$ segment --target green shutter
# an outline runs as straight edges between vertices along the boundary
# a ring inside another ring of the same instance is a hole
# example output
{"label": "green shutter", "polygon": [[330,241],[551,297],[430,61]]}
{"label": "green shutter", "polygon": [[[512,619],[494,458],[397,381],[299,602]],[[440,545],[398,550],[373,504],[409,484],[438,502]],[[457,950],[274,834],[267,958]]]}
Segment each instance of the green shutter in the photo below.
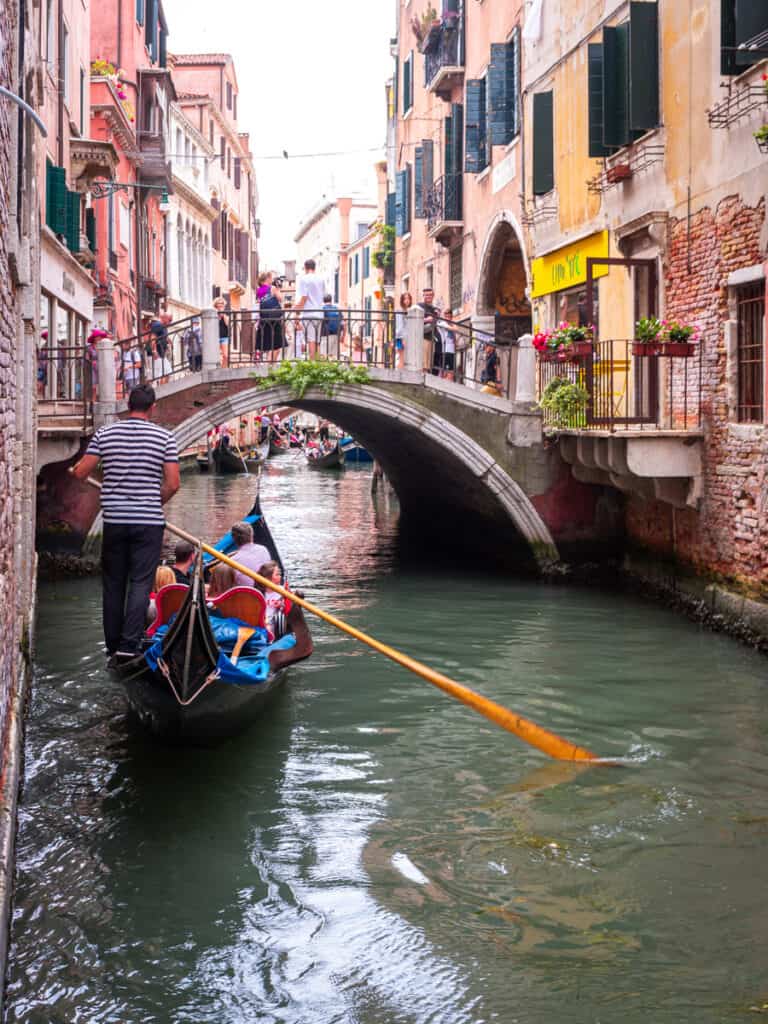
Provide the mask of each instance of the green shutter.
{"label": "green shutter", "polygon": [[486,80],[471,80],[466,82],[466,114],[465,169],[467,173],[479,173],[486,167],[488,162],[486,152]]}
{"label": "green shutter", "polygon": [[589,144],[588,153],[589,157],[605,157],[613,151],[603,144],[603,49],[602,44],[588,44],[588,140]]}
{"label": "green shutter", "polygon": [[48,163],[46,181],[46,222],[49,228],[57,235],[65,235],[67,230],[67,200],[66,173],[64,168]]}
{"label": "green shutter", "polygon": [[386,224],[391,227],[395,227],[396,193],[388,193],[386,201]]}
{"label": "green shutter", "polygon": [[533,194],[538,195],[546,194],[554,188],[554,134],[553,111],[553,92],[534,93],[533,100]]}
{"label": "green shutter", "polygon": [[518,115],[519,37],[517,29],[509,43],[491,45],[490,59],[486,79],[486,100],[490,134],[489,145],[506,145],[518,133]]}
{"label": "green shutter", "polygon": [[425,197],[434,182],[434,145],[432,140],[422,140],[423,162],[423,186]]}
{"label": "green shutter", "polygon": [[85,232],[87,237],[90,250],[94,253],[96,252],[96,220],[94,208],[88,208],[85,213]]}
{"label": "green shutter", "polygon": [[414,170],[415,174],[414,187],[414,217],[417,219],[423,219],[426,215],[424,205],[423,174],[423,147],[417,146],[414,152]]}
{"label": "green shutter", "polygon": [[454,169],[451,162],[453,154],[452,138],[453,124],[451,117],[445,117],[444,122],[445,133],[444,140],[444,166],[446,175],[453,173]]}
{"label": "green shutter", "polygon": [[396,236],[401,237],[406,233],[405,218],[406,171],[396,172],[395,212],[395,228]]}
{"label": "green shutter", "polygon": [[629,27],[627,22],[614,28],[606,27],[603,31],[603,142],[605,146],[618,148],[627,145],[630,140],[627,105],[629,78],[628,51]]}
{"label": "green shutter", "polygon": [[405,233],[409,233],[411,229],[412,213],[412,203],[411,199],[412,191],[412,168],[410,164],[407,164],[405,170],[404,220],[405,228]]}
{"label": "green shutter", "polygon": [[412,54],[403,62],[403,112],[405,115],[412,105]]}
{"label": "green shutter", "polygon": [[446,219],[458,221],[462,220],[463,190],[463,171],[464,109],[462,104],[454,103],[451,108],[452,112],[451,117],[452,122],[451,139],[451,166],[453,170],[453,179],[446,183],[445,201],[446,207]]}
{"label": "green shutter", "polygon": [[66,238],[67,246],[72,253],[80,253],[80,227],[81,197],[79,192],[67,191],[67,215]]}
{"label": "green shutter", "polygon": [[659,98],[658,9],[656,3],[641,2],[630,2],[629,43],[629,128],[631,132],[640,134],[657,126],[659,122]]}

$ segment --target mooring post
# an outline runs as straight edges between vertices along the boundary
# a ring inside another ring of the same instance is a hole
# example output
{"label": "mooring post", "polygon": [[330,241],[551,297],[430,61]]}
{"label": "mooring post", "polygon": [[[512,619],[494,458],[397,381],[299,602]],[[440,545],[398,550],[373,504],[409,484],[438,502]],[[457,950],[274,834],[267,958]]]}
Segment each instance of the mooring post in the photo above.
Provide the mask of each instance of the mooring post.
{"label": "mooring post", "polygon": [[533,338],[532,334],[525,334],[519,338],[517,353],[517,376],[515,393],[512,397],[519,402],[532,403],[536,401],[536,354],[532,344]]}
{"label": "mooring post", "polygon": [[109,338],[101,338],[96,341],[96,379],[94,383],[96,390],[96,397],[93,405],[94,423],[95,429],[114,421],[116,417],[116,375],[119,364],[116,362],[114,340]]}
{"label": "mooring post", "polygon": [[418,306],[413,306],[407,311],[404,345],[404,369],[418,371],[423,370],[424,328],[424,310]]}
{"label": "mooring post", "polygon": [[220,356],[218,314],[215,309],[203,309],[201,313],[202,327],[202,367],[203,371],[215,370],[220,364]]}

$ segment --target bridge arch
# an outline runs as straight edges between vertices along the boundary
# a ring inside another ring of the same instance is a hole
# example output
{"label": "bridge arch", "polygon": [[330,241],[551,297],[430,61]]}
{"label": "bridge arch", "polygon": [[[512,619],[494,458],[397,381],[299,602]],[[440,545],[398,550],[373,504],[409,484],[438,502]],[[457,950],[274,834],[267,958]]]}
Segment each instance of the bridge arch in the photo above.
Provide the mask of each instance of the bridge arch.
{"label": "bridge arch", "polygon": [[[317,388],[310,391],[301,399],[294,398],[287,386],[267,388],[250,387],[222,398],[182,419],[173,429],[181,451],[216,426],[265,406],[290,406],[330,419],[359,439],[375,456],[398,494],[406,524],[422,526],[428,535],[460,538],[465,531],[483,530],[505,556],[524,562],[549,563],[558,556],[551,533],[522,487],[478,442],[446,418],[387,390],[369,385],[341,385],[330,398]],[[161,400],[158,419],[163,420]]]}
{"label": "bridge arch", "polygon": [[519,321],[516,334],[524,333],[530,330],[531,308],[528,296],[531,282],[529,262],[527,257],[522,229],[515,215],[510,210],[502,210],[495,215],[488,228],[481,252],[476,301],[476,311],[478,315],[492,315],[498,312],[503,316]]}

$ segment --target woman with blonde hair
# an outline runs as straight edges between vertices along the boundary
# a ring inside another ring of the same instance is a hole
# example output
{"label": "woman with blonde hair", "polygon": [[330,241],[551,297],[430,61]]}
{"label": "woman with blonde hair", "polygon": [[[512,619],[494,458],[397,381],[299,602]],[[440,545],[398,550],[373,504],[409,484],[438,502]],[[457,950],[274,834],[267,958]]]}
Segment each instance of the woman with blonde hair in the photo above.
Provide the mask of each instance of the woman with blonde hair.
{"label": "woman with blonde hair", "polygon": [[163,565],[159,565],[156,570],[153,589],[149,597],[149,602],[147,612],[147,625],[151,624],[157,616],[157,609],[156,598],[157,594],[163,587],[175,583],[176,579],[173,571],[169,566]]}

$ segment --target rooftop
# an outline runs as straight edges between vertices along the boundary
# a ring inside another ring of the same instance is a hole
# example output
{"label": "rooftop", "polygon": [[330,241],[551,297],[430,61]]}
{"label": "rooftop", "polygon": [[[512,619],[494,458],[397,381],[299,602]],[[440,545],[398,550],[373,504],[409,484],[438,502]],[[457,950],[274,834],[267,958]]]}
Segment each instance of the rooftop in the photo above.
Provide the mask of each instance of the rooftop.
{"label": "rooftop", "polygon": [[233,59],[230,54],[220,53],[205,53],[201,54],[169,54],[169,63],[176,65],[205,65],[224,64],[231,63]]}

